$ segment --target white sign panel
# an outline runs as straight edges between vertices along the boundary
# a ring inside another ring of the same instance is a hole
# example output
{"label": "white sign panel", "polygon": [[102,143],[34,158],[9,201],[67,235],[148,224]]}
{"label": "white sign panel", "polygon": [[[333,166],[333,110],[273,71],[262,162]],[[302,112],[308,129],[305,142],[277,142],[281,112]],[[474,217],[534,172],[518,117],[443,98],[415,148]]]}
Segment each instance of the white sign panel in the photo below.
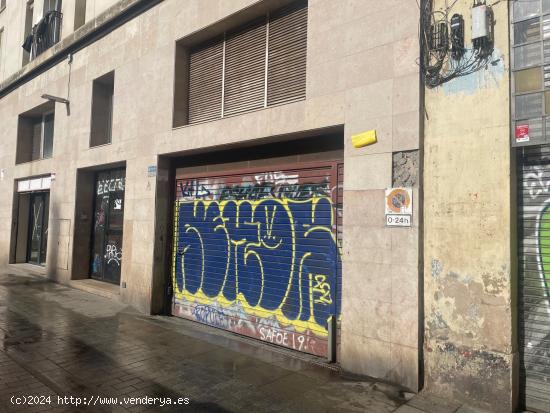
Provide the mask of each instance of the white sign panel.
{"label": "white sign panel", "polygon": [[413,197],[412,188],[390,188],[385,190],[385,204],[386,226],[392,226],[409,227],[412,225],[413,205]]}
{"label": "white sign panel", "polygon": [[51,185],[52,177],[50,176],[45,176],[43,177],[20,180],[17,183],[18,187],[18,192],[34,191],[45,190],[50,189]]}
{"label": "white sign panel", "polygon": [[30,191],[30,180],[21,180],[19,181],[18,182],[18,192]]}
{"label": "white sign panel", "polygon": [[412,217],[413,216],[409,215],[408,215],[386,214],[386,226],[395,226],[410,227],[412,223]]}

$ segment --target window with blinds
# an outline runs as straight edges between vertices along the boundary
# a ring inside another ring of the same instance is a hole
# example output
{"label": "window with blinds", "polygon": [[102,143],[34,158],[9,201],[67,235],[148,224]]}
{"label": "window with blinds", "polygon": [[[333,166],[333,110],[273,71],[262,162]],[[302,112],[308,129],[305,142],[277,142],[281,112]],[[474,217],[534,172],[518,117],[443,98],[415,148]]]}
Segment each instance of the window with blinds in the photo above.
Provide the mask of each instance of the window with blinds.
{"label": "window with blinds", "polygon": [[188,65],[188,79],[185,83],[188,88],[186,108],[188,112],[185,122],[189,124],[207,121],[248,112],[266,107],[305,99],[307,36],[307,1],[300,0],[284,8],[268,14],[234,30],[225,32],[220,36],[189,49],[186,58]]}

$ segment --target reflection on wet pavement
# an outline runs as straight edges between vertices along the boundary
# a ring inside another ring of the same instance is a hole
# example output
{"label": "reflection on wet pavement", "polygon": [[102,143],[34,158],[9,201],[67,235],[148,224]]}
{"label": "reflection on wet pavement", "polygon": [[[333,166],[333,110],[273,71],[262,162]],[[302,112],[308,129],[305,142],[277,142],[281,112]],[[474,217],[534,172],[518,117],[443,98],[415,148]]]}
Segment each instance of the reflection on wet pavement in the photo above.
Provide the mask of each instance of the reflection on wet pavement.
{"label": "reflection on wet pavement", "polygon": [[[320,367],[258,343],[206,328],[194,323],[168,317],[148,317],[109,299],[76,290],[35,277],[0,273],[0,411],[97,412],[332,412],[392,412],[405,402],[397,388],[375,382],[345,380],[335,371]],[[175,400],[189,398],[189,405],[169,406],[129,404],[123,398],[144,396]],[[51,403],[39,406],[14,406],[9,400],[14,396],[40,395],[51,397]],[[58,406],[58,396],[74,396],[96,401],[96,406]],[[104,397],[117,397],[117,404],[98,406]]]}

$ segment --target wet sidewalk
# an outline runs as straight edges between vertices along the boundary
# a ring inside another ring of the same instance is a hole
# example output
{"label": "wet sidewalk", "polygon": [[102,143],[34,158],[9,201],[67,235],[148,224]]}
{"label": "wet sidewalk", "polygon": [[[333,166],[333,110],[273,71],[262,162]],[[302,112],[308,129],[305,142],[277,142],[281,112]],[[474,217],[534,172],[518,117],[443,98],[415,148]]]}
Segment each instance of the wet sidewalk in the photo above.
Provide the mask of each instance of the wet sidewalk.
{"label": "wet sidewalk", "polygon": [[112,300],[50,282],[35,276],[0,273],[0,411],[100,412],[374,412],[418,413],[423,412],[471,412],[465,408],[423,396],[415,397],[407,403],[407,394],[392,386],[372,381],[345,378],[337,371],[315,365],[307,356],[299,358],[289,357],[288,352],[172,317],[148,317]]}

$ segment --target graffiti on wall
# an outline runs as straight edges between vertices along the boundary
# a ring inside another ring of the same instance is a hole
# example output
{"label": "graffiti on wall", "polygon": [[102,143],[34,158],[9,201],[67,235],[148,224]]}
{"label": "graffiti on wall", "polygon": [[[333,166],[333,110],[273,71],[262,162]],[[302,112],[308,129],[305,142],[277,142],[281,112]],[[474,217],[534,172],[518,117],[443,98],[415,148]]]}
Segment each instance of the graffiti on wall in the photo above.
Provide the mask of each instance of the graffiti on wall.
{"label": "graffiti on wall", "polygon": [[328,176],[309,183],[301,182],[298,176],[276,172],[257,175],[249,182],[232,183],[203,180],[178,181],[179,198],[176,204],[176,218],[173,284],[175,295],[174,309],[177,314],[211,325],[259,338],[265,341],[320,355],[326,354],[327,324],[329,317],[338,314],[340,262],[336,242],[335,209],[331,197]]}

